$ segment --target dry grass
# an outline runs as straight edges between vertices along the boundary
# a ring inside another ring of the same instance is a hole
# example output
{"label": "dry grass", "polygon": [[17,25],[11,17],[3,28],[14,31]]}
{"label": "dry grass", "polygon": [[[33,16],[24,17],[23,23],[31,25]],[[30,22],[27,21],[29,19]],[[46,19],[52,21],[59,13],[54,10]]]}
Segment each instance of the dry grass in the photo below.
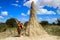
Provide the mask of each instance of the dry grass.
{"label": "dry grass", "polygon": [[47,25],[43,27],[48,33],[49,34],[51,35],[60,36],[60,26],[56,25]]}
{"label": "dry grass", "polygon": [[17,35],[17,28],[8,28],[5,32],[1,32],[0,35],[0,39],[8,37]]}
{"label": "dry grass", "polygon": [[60,35],[60,31],[57,30],[60,30],[60,27],[55,25],[48,25],[44,27],[43,27],[48,33],[50,35],[45,35],[44,37],[44,35],[33,37],[22,36],[20,37],[13,37],[17,35],[17,28],[9,28],[4,32],[0,33],[0,40],[2,39],[3,40],[9,40],[7,39],[12,40],[10,39],[15,40],[60,40],[60,36],[58,35]]}
{"label": "dry grass", "polygon": [[0,39],[3,40],[60,40],[60,36],[59,38],[56,36],[51,36],[43,35],[45,36],[40,36],[32,37],[34,36],[30,37],[25,36],[17,37],[8,37],[4,39]]}

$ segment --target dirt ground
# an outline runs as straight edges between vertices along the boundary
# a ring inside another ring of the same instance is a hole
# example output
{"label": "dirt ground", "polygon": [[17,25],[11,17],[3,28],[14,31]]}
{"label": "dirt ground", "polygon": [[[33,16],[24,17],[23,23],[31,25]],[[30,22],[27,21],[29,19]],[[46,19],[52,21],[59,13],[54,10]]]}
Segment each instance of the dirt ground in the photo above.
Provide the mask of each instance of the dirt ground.
{"label": "dirt ground", "polygon": [[56,36],[48,35],[39,35],[41,36],[37,35],[39,36],[33,36],[35,37],[31,36],[29,36],[31,37],[27,36],[16,37],[13,35],[17,35],[17,31],[16,30],[11,32],[11,31],[8,30],[8,31],[0,33],[0,40],[60,40],[60,36]]}
{"label": "dirt ground", "polygon": [[31,37],[24,36],[18,37],[9,37],[2,39],[0,39],[1,40],[60,40],[60,37],[56,36],[46,35],[41,36]]}

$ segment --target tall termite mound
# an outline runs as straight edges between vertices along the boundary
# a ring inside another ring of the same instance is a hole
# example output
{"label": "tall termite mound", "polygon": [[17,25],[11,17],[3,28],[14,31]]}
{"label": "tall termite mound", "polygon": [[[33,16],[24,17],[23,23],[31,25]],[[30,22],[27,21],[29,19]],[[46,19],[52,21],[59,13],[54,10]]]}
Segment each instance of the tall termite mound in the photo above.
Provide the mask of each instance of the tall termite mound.
{"label": "tall termite mound", "polygon": [[30,16],[29,23],[27,25],[26,34],[28,34],[30,36],[34,36],[48,34],[46,32],[38,22],[37,19],[36,15],[36,11],[35,6],[33,1],[31,5]]}

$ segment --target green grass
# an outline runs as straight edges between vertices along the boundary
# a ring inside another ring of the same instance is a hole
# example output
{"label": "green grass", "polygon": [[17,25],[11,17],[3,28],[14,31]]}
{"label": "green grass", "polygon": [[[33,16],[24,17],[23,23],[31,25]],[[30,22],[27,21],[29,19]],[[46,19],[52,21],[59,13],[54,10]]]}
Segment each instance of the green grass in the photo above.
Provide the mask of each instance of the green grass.
{"label": "green grass", "polygon": [[56,25],[47,25],[43,27],[47,32],[48,34],[53,35],[60,36],[60,26]]}

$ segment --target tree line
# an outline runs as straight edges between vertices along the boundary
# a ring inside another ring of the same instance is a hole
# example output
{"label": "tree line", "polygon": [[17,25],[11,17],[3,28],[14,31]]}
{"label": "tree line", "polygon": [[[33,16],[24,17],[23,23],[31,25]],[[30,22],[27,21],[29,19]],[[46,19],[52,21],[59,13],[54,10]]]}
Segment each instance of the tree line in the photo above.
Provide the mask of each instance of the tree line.
{"label": "tree line", "polygon": [[[7,19],[5,23],[0,23],[0,33],[2,31],[6,31],[7,28],[12,28],[17,27],[17,22],[15,21],[19,21],[18,20],[14,18],[9,18],[11,19]],[[41,21],[39,24],[43,25],[41,26],[50,25],[56,25],[60,26],[60,17],[58,20],[57,18],[57,23],[54,22],[50,24],[48,21]],[[25,22],[24,25],[25,26],[29,23],[27,22]]]}
{"label": "tree line", "polygon": [[40,24],[44,26],[47,25],[56,25],[60,26],[60,18],[56,20],[56,22],[49,23],[48,21],[41,21]]}

